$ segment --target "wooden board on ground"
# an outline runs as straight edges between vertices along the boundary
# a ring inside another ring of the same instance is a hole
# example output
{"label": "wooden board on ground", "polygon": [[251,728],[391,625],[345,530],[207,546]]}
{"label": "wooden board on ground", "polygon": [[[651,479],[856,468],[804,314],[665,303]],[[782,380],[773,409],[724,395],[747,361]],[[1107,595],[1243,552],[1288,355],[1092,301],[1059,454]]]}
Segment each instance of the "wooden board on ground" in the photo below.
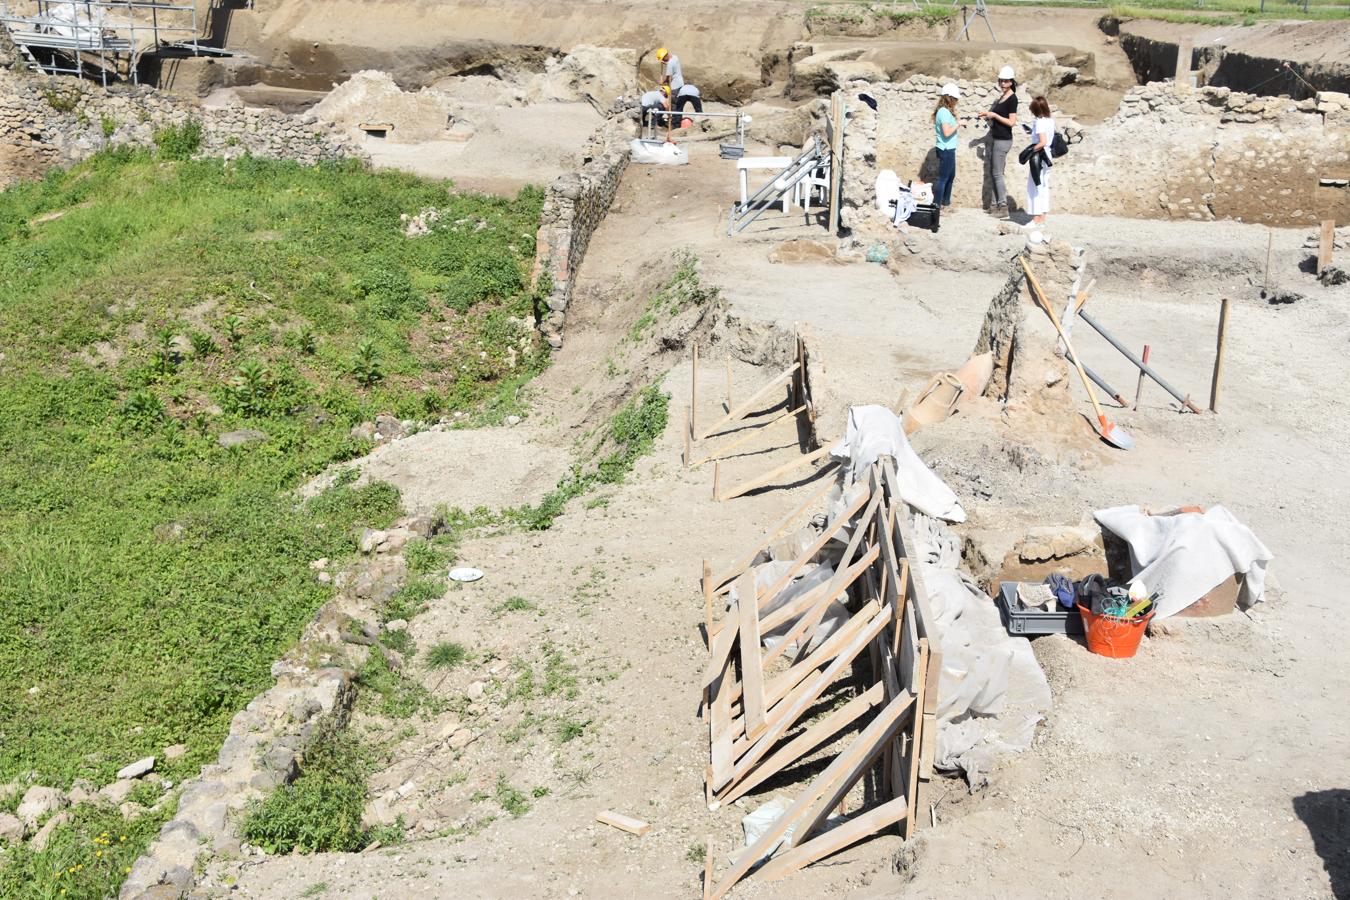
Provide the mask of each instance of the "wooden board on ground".
{"label": "wooden board on ground", "polygon": [[604,810],[596,815],[596,820],[602,823],[638,836],[643,836],[651,830],[651,825],[644,821],[609,810]]}

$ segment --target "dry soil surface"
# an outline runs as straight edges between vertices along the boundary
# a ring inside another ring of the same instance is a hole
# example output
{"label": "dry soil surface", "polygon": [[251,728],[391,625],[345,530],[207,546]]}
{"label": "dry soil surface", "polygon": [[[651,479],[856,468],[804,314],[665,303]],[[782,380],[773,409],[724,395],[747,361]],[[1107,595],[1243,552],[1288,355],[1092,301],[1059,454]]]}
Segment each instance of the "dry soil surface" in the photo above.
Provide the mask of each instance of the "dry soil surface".
{"label": "dry soil surface", "polygon": [[[779,883],[743,883],[735,897],[1333,896],[1350,890],[1346,843],[1350,680],[1340,652],[1350,634],[1337,586],[1346,574],[1344,439],[1350,408],[1337,392],[1350,325],[1345,288],[1320,289],[1301,271],[1303,232],[1276,232],[1274,280],[1305,295],[1298,303],[1271,306],[1258,295],[1267,231],[1252,225],[1053,217],[1052,234],[1086,248],[1099,287],[1089,307],[1131,347],[1150,342],[1159,369],[1202,401],[1206,399],[1220,296],[1233,298],[1220,414],[1185,415],[1154,385],[1145,386],[1139,411],[1109,410],[1138,442],[1131,453],[1106,448],[1082,422],[1048,423],[1040,433],[1012,432],[998,415],[959,415],[917,434],[914,445],[951,484],[972,516],[963,531],[1016,533],[1029,524],[1075,523],[1090,510],[1123,503],[1227,505],[1276,555],[1269,601],[1250,612],[1160,630],[1129,663],[1094,657],[1078,642],[1048,636],[1032,644],[1053,686],[1056,703],[1033,748],[994,771],[991,789],[973,798],[958,779],[935,779],[921,796],[920,837],[908,848],[894,835],[871,840]],[[410,625],[418,646],[453,638],[474,650],[472,663],[443,677],[411,662],[410,672],[457,709],[429,722],[357,721],[371,735],[396,742],[395,766],[375,779],[391,810],[405,812],[417,840],[371,853],[220,862],[209,873],[219,895],[371,897],[698,897],[704,836],[712,835],[719,873],[740,840],[738,806],[710,813],[702,802],[707,733],[697,718],[697,680],[702,666],[700,560],[720,568],[818,483],[808,479],[725,503],[712,502],[709,468],[681,469],[678,415],[662,438],[627,483],[573,504],[550,532],[486,534],[466,544],[461,558],[488,573],[478,585],[450,591]],[[661,256],[686,246],[703,259],[704,279],[722,288],[732,318],[814,328],[830,358],[831,393],[845,401],[884,399],[966,359],[989,301],[1023,241],[977,211],[958,211],[937,235],[915,234],[892,273],[878,264],[768,263],[776,239],[811,232],[798,213],[765,223],[752,237],[726,238],[722,215],[735,180],[730,166],[695,145],[696,163],[682,170],[632,168],[581,272],[566,344],[546,378],[536,427],[558,439],[584,419],[607,359],[622,380],[624,338]],[[726,464],[723,479],[747,478],[801,452],[791,434],[778,433]],[[1123,393],[1133,394],[1134,370],[1079,324],[1080,353]],[[700,366],[698,417],[709,422],[725,394],[725,369],[716,357]],[[653,831],[640,839],[593,822],[608,807],[651,821]],[[691,399],[687,360],[665,378],[676,411]],[[771,375],[733,359],[734,391],[747,391]]]}

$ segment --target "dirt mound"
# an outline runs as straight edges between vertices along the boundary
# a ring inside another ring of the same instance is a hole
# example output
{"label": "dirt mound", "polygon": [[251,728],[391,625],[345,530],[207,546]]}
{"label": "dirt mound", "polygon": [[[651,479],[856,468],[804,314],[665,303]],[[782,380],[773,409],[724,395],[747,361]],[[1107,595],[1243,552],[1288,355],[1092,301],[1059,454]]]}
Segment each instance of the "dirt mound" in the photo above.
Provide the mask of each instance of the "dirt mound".
{"label": "dirt mound", "polygon": [[401,90],[390,75],[381,71],[368,70],[356,73],[352,78],[337,87],[313,108],[313,112],[320,120],[331,122],[352,131],[360,131],[360,126],[377,124],[390,126],[387,130],[387,140],[396,143],[407,143],[443,137],[453,119],[450,98],[438,91],[428,88],[414,93]]}

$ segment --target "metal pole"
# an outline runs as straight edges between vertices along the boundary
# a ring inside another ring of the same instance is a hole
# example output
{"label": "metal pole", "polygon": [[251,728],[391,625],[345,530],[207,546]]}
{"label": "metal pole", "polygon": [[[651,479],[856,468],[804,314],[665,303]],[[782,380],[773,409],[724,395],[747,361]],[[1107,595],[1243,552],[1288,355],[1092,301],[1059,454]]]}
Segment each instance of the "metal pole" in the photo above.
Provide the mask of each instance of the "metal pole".
{"label": "metal pole", "polygon": [[1078,317],[1085,321],[1137,367],[1177,400],[1186,408],[1197,413],[1202,412],[1198,407],[1169,384],[1153,369],[1137,357],[1101,326],[1085,311],[1079,311]]}

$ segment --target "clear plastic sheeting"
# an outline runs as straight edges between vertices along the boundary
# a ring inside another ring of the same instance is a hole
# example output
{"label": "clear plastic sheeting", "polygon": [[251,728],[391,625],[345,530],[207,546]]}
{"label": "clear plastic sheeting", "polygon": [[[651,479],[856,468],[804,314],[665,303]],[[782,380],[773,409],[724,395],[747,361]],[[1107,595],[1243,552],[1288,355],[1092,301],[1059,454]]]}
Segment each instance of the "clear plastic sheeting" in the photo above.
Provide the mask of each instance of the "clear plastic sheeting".
{"label": "clear plastic sheeting", "polygon": [[845,439],[831,451],[831,455],[848,461],[852,481],[857,481],[880,456],[891,456],[895,461],[898,494],[907,504],[930,516],[953,522],[964,522],[966,516],[953,491],[923,461],[911,447],[904,433],[900,418],[884,406],[869,405],[850,407]]}
{"label": "clear plastic sheeting", "polygon": [[939,686],[938,731],[935,766],[948,771],[961,770],[973,789],[984,787],[1002,758],[1030,748],[1036,727],[1052,706],[1049,684],[1026,638],[1007,635],[993,601],[964,573],[955,568],[960,559],[956,536],[937,521],[919,515],[914,522],[915,552],[937,625],[942,661]]}
{"label": "clear plastic sheeting", "polygon": [[1134,574],[1130,586],[1140,586],[1148,593],[1160,590],[1156,615],[1160,618],[1177,614],[1234,574],[1245,575],[1237,602],[1239,608],[1248,609],[1264,599],[1265,572],[1272,554],[1253,532],[1219,504],[1202,513],[1181,513],[1173,515],[1148,515],[1136,506],[1115,507],[1093,513],[1098,523],[1128,543]]}

